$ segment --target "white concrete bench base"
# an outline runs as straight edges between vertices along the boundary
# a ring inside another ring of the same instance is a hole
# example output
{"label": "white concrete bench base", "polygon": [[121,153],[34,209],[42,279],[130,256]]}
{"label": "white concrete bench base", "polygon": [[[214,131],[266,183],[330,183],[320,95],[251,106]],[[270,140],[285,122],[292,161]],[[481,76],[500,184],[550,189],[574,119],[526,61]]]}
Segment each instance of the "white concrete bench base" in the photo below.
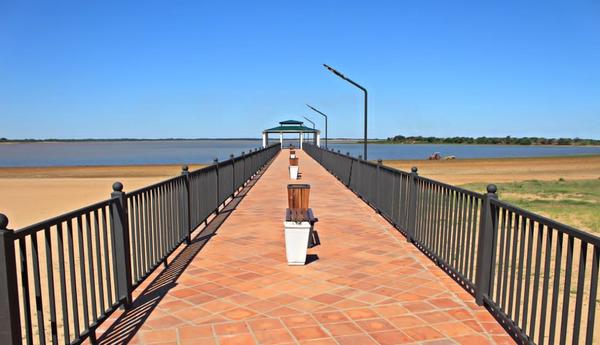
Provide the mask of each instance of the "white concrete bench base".
{"label": "white concrete bench base", "polygon": [[311,231],[311,225],[309,221],[302,222],[284,221],[285,240],[288,265],[305,265],[310,231]]}
{"label": "white concrete bench base", "polygon": [[297,180],[298,176],[298,166],[290,166],[289,169],[290,175],[290,179]]}

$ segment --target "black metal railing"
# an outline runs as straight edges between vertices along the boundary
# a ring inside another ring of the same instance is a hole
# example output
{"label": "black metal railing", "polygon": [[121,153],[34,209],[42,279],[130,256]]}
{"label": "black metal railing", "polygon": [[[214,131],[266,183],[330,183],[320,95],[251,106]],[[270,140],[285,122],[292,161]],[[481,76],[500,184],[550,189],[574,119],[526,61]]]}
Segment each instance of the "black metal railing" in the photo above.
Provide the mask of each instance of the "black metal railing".
{"label": "black metal railing", "polygon": [[96,328],[119,306],[128,306],[132,301],[132,291],[177,249],[184,242],[189,242],[191,233],[214,213],[279,152],[281,147],[277,144],[190,172],[184,167],[181,175],[125,194],[121,183],[115,183],[109,199],[18,230],[7,230],[8,219],[0,213],[0,344],[78,344],[89,338],[94,344]]}
{"label": "black metal railing", "polygon": [[489,185],[486,192],[481,194],[419,176],[416,167],[409,173],[357,158],[306,144],[303,149],[349,188],[381,214],[413,243],[475,297],[476,303],[486,306],[517,342],[524,344],[592,344],[597,321],[595,315],[600,304],[597,299],[600,243],[600,237],[557,222],[498,200],[495,185]]}

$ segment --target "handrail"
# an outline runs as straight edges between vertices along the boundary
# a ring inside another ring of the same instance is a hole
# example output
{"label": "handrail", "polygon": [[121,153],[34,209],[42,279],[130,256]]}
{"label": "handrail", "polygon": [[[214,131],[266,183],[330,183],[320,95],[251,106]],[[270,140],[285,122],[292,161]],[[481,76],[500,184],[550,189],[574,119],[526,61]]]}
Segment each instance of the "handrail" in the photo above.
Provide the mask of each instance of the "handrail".
{"label": "handrail", "polygon": [[132,292],[183,243],[190,243],[190,234],[213,214],[274,158],[280,150],[280,145],[276,144],[189,172],[187,166],[182,168],[182,174],[126,193],[120,183],[115,183],[110,198],[13,231],[8,229],[8,219],[0,213],[0,311],[0,344],[43,343],[59,343],[78,344],[89,338],[91,343],[96,343],[96,329],[120,306],[129,306],[132,302]]}
{"label": "handrail", "polygon": [[[305,151],[319,163],[382,215],[415,245],[475,297],[477,304],[486,306],[519,344],[579,342],[592,345],[596,310],[600,304],[597,299],[600,261],[600,237],[518,207],[498,199],[495,185],[489,185],[486,193],[479,193],[424,177],[419,176],[415,167],[410,174],[391,168],[306,144]],[[571,291],[575,291],[575,309],[570,308]],[[381,174],[383,170],[392,174]],[[556,316],[560,314],[560,325]]]}
{"label": "handrail", "polygon": [[491,200],[491,202],[495,206],[504,208],[511,211],[543,224],[555,230],[582,240],[596,246],[600,246],[600,236],[595,235],[575,228],[565,224],[532,212],[518,207],[507,202],[496,199]]}
{"label": "handrail", "polygon": [[45,229],[56,225],[69,219],[75,218],[83,214],[88,213],[103,207],[109,206],[111,202],[116,201],[112,198],[91,204],[69,212],[41,221],[14,231],[14,234],[17,239]]}

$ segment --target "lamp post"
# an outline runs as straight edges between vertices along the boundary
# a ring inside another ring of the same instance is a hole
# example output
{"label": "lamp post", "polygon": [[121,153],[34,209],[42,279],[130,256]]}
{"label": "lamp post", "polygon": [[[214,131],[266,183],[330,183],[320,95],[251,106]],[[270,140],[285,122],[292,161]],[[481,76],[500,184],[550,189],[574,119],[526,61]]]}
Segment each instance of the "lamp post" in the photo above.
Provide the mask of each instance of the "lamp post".
{"label": "lamp post", "polygon": [[[313,130],[315,130],[315,123],[305,116],[303,116],[303,118],[310,122],[312,125]],[[313,131],[313,143],[316,144],[316,135]]]}
{"label": "lamp post", "polygon": [[310,122],[312,125],[313,129],[315,129],[315,123],[308,118],[304,116],[303,117],[303,118]]}
{"label": "lamp post", "polygon": [[348,78],[338,71],[334,69],[326,64],[323,64],[323,66],[333,73],[339,77],[343,79],[360,89],[364,92],[364,145],[363,154],[364,160],[367,160],[367,97],[367,89],[352,80]]}
{"label": "lamp post", "polygon": [[327,132],[328,128],[328,124],[327,115],[313,107],[307,104],[306,104],[309,108],[325,117],[325,147],[327,150],[328,146],[328,136]]}

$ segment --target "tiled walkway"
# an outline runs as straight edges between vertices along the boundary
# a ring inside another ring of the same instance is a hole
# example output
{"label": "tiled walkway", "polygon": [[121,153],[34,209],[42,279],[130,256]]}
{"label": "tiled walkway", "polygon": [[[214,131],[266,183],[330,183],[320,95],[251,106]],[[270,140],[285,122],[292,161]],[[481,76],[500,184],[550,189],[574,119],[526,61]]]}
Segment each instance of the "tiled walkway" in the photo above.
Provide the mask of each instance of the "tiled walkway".
{"label": "tiled walkway", "polygon": [[130,331],[132,344],[352,344],[360,345],[417,343],[422,344],[465,344],[512,343],[511,339],[485,309],[476,306],[468,294],[384,220],[306,154],[298,151],[300,160],[301,182],[311,184],[311,206],[319,220],[316,227],[322,244],[309,250],[311,262],[305,266],[286,266],[282,220],[287,201],[286,186],[289,182],[287,168],[288,152],[280,154],[209,240],[202,239],[189,246],[167,271],[158,277],[136,303],[136,308],[112,326],[112,334],[99,338],[106,343],[117,342],[115,333]]}

